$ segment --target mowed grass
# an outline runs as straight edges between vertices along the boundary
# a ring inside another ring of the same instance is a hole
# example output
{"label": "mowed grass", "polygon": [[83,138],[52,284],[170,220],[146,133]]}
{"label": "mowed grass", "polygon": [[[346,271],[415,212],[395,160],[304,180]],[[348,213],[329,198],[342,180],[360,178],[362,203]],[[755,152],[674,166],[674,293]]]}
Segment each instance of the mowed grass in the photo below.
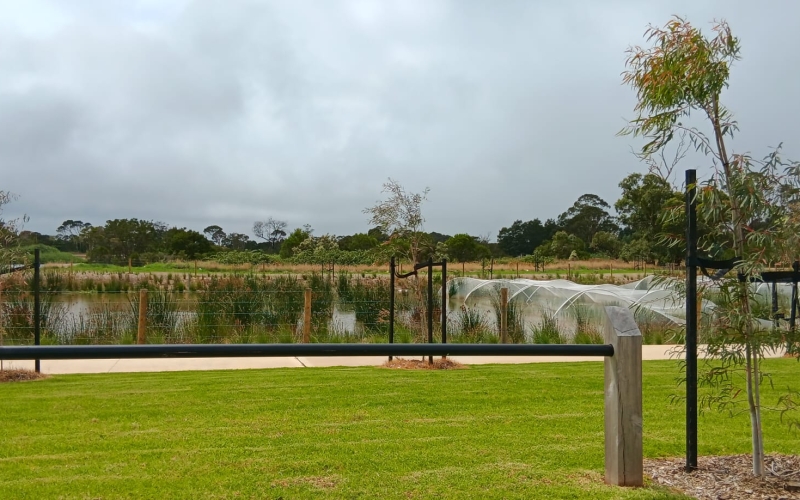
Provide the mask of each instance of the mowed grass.
{"label": "mowed grass", "polygon": [[[54,376],[44,381],[0,384],[0,498],[403,498],[683,498],[660,488],[626,489],[603,485],[603,371],[601,362],[474,366],[452,371],[407,371],[376,368],[329,368]],[[683,404],[671,405],[669,396],[681,390],[675,387],[676,361],[644,362],[644,447],[646,456],[681,456],[684,452]],[[700,418],[700,454],[749,453],[748,420],[745,414],[733,418],[713,412]],[[767,452],[799,453],[800,436],[781,424],[776,413],[763,415]],[[783,359],[764,362],[778,388],[797,383],[800,365],[795,360]],[[765,388],[764,402],[774,403],[779,391]]]}

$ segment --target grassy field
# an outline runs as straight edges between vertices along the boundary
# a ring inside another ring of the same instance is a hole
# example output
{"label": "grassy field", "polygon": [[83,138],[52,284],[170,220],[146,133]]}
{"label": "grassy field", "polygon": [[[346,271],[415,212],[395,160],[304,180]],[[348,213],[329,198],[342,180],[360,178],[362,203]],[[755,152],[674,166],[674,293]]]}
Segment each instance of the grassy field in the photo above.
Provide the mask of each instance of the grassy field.
{"label": "grassy field", "polygon": [[[635,269],[631,263],[604,259],[597,259],[582,261],[558,261],[548,264],[544,270],[535,270],[532,264],[522,262],[518,263],[513,259],[506,258],[495,263],[492,272],[492,276],[510,278],[518,275],[528,277],[566,278],[576,275],[604,275],[600,280],[607,281],[614,277],[618,280],[627,281],[638,279],[654,271],[665,272],[664,268],[654,268],[649,266],[645,269]],[[321,265],[279,263],[269,264],[224,264],[206,261],[175,261],[164,263],[155,263],[129,268],[134,273],[195,273],[195,263],[199,274],[236,272],[243,273],[255,272],[273,274],[304,274],[321,271]],[[77,262],[72,265],[52,262],[49,267],[67,269],[82,273],[128,273],[128,266],[81,262]],[[480,262],[472,262],[463,264],[457,263],[449,263],[449,275],[479,276],[483,272],[488,279],[490,271],[489,265],[482,266]],[[388,264],[384,265],[335,266],[337,272],[344,271],[355,274],[375,275],[388,275]]]}
{"label": "grassy field", "polygon": [[[659,498],[682,498],[660,488],[622,489],[603,485],[603,414],[602,363],[590,363],[477,366],[453,371],[406,371],[375,368],[295,369],[57,376],[42,381],[0,384],[3,417],[0,435],[0,498]],[[670,405],[669,398],[675,391],[676,362],[664,361],[644,364],[644,450],[647,457],[680,456],[684,453],[683,405]],[[725,454],[749,452],[747,415],[734,417],[713,413],[700,418],[700,454]],[[798,434],[790,432],[773,412],[764,417],[767,452],[797,453]],[[779,388],[797,381],[798,361],[785,359],[764,362]],[[766,388],[763,401],[773,403],[777,392]]]}

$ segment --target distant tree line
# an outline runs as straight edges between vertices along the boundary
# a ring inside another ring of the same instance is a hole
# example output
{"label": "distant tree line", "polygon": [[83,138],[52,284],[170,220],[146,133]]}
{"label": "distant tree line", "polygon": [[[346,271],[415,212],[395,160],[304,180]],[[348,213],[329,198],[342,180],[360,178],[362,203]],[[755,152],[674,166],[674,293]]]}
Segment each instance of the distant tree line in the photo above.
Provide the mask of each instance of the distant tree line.
{"label": "distant tree line", "polygon": [[20,233],[21,244],[46,244],[67,252],[84,253],[89,261],[122,264],[132,261],[142,263],[174,259],[199,259],[231,251],[243,251],[268,256],[260,259],[294,259],[298,261],[322,261],[383,260],[392,255],[402,255],[417,261],[444,257],[456,262],[467,262],[504,256],[540,259],[583,259],[591,257],[621,258],[627,261],[678,262],[683,252],[662,242],[663,235],[683,232],[683,221],[672,222],[672,227],[662,224],[661,215],[667,208],[683,203],[683,196],[658,174],[629,174],[619,185],[623,194],[612,206],[595,194],[584,194],[556,218],[542,221],[538,218],[526,221],[519,219],[498,231],[496,244],[487,237],[462,233],[451,235],[423,231],[421,206],[427,194],[410,195],[391,179],[384,189],[391,197],[366,210],[374,227],[366,232],[337,236],[327,234],[317,236],[309,224],[289,230],[288,222],[271,217],[253,223],[251,235],[226,231],[219,225],[208,225],[202,232],[170,226],[163,222],[134,219],[113,219],[98,227],[80,220],[65,220],[56,230],[55,236],[25,231]]}

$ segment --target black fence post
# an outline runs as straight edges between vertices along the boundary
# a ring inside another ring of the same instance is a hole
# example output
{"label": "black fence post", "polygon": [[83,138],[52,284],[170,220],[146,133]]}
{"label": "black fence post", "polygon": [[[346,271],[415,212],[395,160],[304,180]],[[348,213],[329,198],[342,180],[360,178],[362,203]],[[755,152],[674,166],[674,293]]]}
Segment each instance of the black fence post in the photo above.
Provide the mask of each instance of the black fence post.
{"label": "black fence post", "polygon": [[[40,288],[40,249],[36,248],[34,251],[34,277],[33,282],[34,304],[33,318],[34,324],[34,345],[40,346],[41,311]],[[40,359],[35,359],[35,370],[38,374],[40,371]]]}
{"label": "black fence post", "polygon": [[441,309],[441,321],[442,343],[447,344],[447,304],[448,300],[447,277],[447,263],[446,259],[442,259],[442,283],[441,302],[442,300]]}
{"label": "black fence post", "polygon": [[797,293],[798,291],[797,286],[797,282],[793,280],[791,286],[791,298],[789,316],[789,326],[790,330],[794,330],[796,321],[796,310],[795,305],[797,301]]}
{"label": "black fence post", "polygon": [[773,281],[771,285],[771,310],[774,327],[778,328],[779,324],[779,320],[777,315],[779,307],[778,306],[777,281]]}
{"label": "black fence post", "polygon": [[[427,319],[428,341],[429,344],[433,343],[433,320],[432,316],[433,310],[433,278],[432,274],[433,268],[433,260],[429,258],[427,266],[428,279],[427,288]],[[433,356],[429,356],[429,363],[433,364]]]}
{"label": "black fence post", "polygon": [[[394,343],[394,327],[395,305],[395,258],[393,255],[390,260],[390,293],[389,316],[389,342],[390,344]],[[393,356],[389,355],[389,361],[392,361]]]}
{"label": "black fence post", "polygon": [[696,170],[691,169],[686,171],[686,192],[685,196],[687,221],[686,286],[686,402],[686,471],[693,471],[697,469],[697,319],[697,270],[696,266],[697,250],[696,178]]}

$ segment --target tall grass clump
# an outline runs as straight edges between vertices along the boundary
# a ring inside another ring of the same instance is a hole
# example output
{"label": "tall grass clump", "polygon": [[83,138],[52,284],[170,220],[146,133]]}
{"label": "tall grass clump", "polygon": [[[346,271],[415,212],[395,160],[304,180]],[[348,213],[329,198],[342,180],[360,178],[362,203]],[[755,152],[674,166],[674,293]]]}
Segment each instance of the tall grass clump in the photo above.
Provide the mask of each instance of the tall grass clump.
{"label": "tall grass clump", "polygon": [[311,298],[312,316],[312,330],[317,331],[327,329],[333,313],[333,305],[335,297],[334,284],[330,274],[326,277],[319,273],[313,272],[310,276],[306,283],[312,292]]}
{"label": "tall grass clump", "polygon": [[126,344],[133,343],[136,338],[136,324],[131,324],[129,312],[120,310],[118,304],[113,304],[105,300],[90,303],[88,310],[71,314],[66,318],[58,333],[60,343],[85,345],[100,344]]}
{"label": "tall grass clump", "polygon": [[573,303],[568,309],[575,322],[575,333],[573,339],[574,344],[604,344],[604,339],[602,328],[602,319],[590,305],[579,303]]}
{"label": "tall grass clump", "polygon": [[[524,343],[526,334],[525,329],[525,322],[521,305],[518,300],[508,300],[506,308],[506,313],[508,338],[511,343]],[[499,335],[501,320],[501,286],[495,285],[490,294],[491,303],[493,308],[498,332]]]}
{"label": "tall grass clump", "polygon": [[[34,341],[34,295],[32,291],[32,285],[33,275],[30,273],[19,279],[13,279],[5,281],[0,306],[0,329],[6,343],[30,344]],[[41,332],[41,339],[43,343],[50,343],[57,342],[57,329],[65,317],[67,312],[66,305],[57,300],[57,293],[47,290],[46,281],[43,280],[40,294]]]}
{"label": "tall grass clump", "polygon": [[540,322],[531,326],[531,336],[533,344],[563,344],[568,341],[562,333],[557,319],[553,313],[548,310],[543,310]]}
{"label": "tall grass clump", "polygon": [[278,276],[274,278],[262,281],[266,295],[269,313],[277,319],[277,325],[295,332],[304,308],[304,291],[305,287],[303,283],[299,278],[290,276]]}
{"label": "tall grass clump", "polygon": [[304,285],[298,278],[285,276],[261,278],[254,275],[244,276],[212,277],[205,288],[198,293],[195,319],[192,332],[199,342],[236,342],[270,338],[283,342],[293,342],[304,304]]}
{"label": "tall grass clump", "polygon": [[470,307],[463,304],[460,308],[453,312],[453,318],[449,332],[449,338],[452,343],[497,343],[499,339],[495,332],[492,330],[491,325],[487,317],[487,313],[475,307]]}
{"label": "tall grass clump", "polygon": [[350,281],[349,287],[344,298],[340,294],[340,300],[343,304],[353,308],[357,322],[361,324],[365,330],[372,331],[382,330],[388,322],[388,316],[390,293],[389,284],[380,279],[362,278],[357,278]]}
{"label": "tall grass clump", "polygon": [[679,332],[683,330],[678,325],[659,314],[643,307],[634,308],[633,315],[638,327],[642,335],[642,343],[648,345],[659,345],[676,343],[680,336]]}
{"label": "tall grass clump", "polygon": [[[150,289],[147,294],[147,301],[145,314],[147,338],[150,343],[172,343],[181,341],[178,330],[180,317],[178,300],[174,293],[160,289]],[[127,321],[127,330],[132,331],[137,327],[140,307],[140,293],[134,293],[129,296],[129,305]]]}
{"label": "tall grass clump", "polygon": [[262,290],[246,288],[247,284],[244,278],[230,278],[214,276],[198,294],[195,311],[195,319],[192,331],[197,341],[207,343],[226,340],[245,329],[252,323],[266,320],[271,323],[278,322],[273,318],[265,318],[266,311]]}
{"label": "tall grass clump", "polygon": [[345,272],[340,272],[337,277],[337,294],[339,299],[341,303],[350,303],[352,300],[352,288],[351,283],[352,279],[352,274]]}

